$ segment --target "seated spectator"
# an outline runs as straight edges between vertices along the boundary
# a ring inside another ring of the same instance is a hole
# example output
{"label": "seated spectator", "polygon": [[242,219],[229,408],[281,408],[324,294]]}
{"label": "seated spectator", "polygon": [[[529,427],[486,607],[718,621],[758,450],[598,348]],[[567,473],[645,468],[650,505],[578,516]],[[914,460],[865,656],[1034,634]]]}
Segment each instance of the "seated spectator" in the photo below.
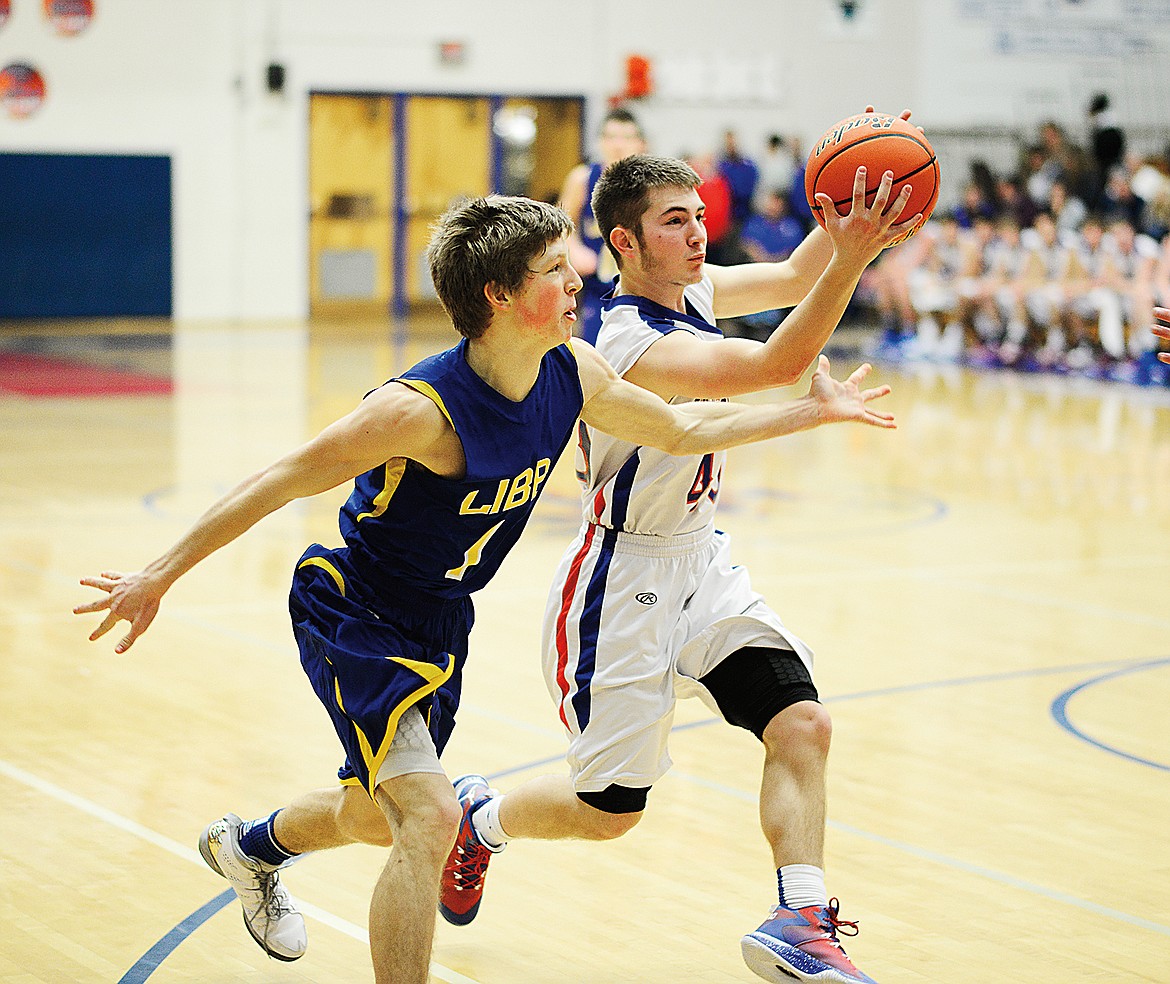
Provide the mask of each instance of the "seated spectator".
{"label": "seated spectator", "polygon": [[1166,155],[1156,155],[1145,158],[1134,172],[1130,180],[1133,193],[1147,204],[1137,229],[1159,240],[1170,230],[1170,150]]}
{"label": "seated spectator", "polygon": [[997,187],[1000,215],[1009,215],[1020,229],[1030,227],[1038,210],[1038,206],[1028,195],[1021,182],[1015,178],[1004,177],[999,180]]}
{"label": "seated spectator", "polygon": [[1120,299],[1103,284],[1107,248],[1104,223],[1099,215],[1089,215],[1083,224],[1072,254],[1066,282],[1069,296],[1068,315],[1069,350],[1066,359],[1070,368],[1083,369],[1102,360],[1121,360],[1124,356],[1124,346],[1117,343],[1121,331],[1122,317]]}
{"label": "seated spectator", "polygon": [[799,220],[792,216],[787,195],[781,189],[773,189],[761,200],[761,210],[748,218],[741,232],[741,245],[750,258],[757,262],[774,262],[786,259],[805,238],[805,230]]}
{"label": "seated spectator", "polygon": [[956,284],[958,298],[957,319],[963,326],[965,350],[976,364],[985,366],[992,364],[994,351],[1002,340],[1003,326],[995,307],[996,278],[994,264],[998,243],[996,223],[987,218],[976,217],[972,230],[961,239],[961,264]]}
{"label": "seated spectator", "polygon": [[[758,262],[776,262],[786,259],[805,238],[805,230],[801,223],[791,215],[787,197],[781,190],[775,189],[762,201],[762,211],[749,216],[740,234],[740,246],[751,260]],[[781,310],[769,310],[737,318],[739,326],[748,337],[766,338],[783,318]]]}
{"label": "seated spectator", "polygon": [[1047,155],[1043,146],[1038,144],[1029,147],[1025,153],[1022,186],[1028,197],[1039,208],[1047,208],[1049,204],[1052,184],[1059,178],[1062,172],[1058,162]]}
{"label": "seated spectator", "polygon": [[982,187],[972,180],[965,186],[963,190],[961,203],[955,207],[953,214],[960,227],[964,229],[972,229],[977,218],[992,219],[996,213],[995,203],[988,199]]}
{"label": "seated spectator", "polygon": [[1088,209],[1081,199],[1071,193],[1065,180],[1061,178],[1053,183],[1050,194],[1050,209],[1060,233],[1064,235],[1077,233],[1088,214]]}
{"label": "seated spectator", "polygon": [[766,198],[775,190],[780,189],[787,201],[793,184],[793,179],[797,169],[797,162],[789,145],[780,134],[772,134],[768,139],[766,149],[759,162],[759,179],[757,187],[756,211],[760,210]]}
{"label": "seated spectator", "polygon": [[1128,222],[1136,227],[1140,226],[1146,207],[1145,201],[1136,195],[1126,169],[1120,167],[1114,169],[1107,177],[1102,197],[1101,213],[1105,223],[1120,219]]}
{"label": "seated spectator", "polygon": [[1054,218],[1048,210],[1038,213],[1032,229],[1021,230],[1019,263],[1016,274],[1001,290],[1007,324],[999,358],[1006,364],[1033,363],[1043,368],[1051,367],[1062,361],[1066,351],[1065,318],[1067,303],[1066,279],[1070,261],[1070,249],[1060,239]]}
{"label": "seated spectator", "polygon": [[953,213],[948,212],[919,233],[930,244],[921,263],[908,274],[909,293],[917,320],[915,338],[903,348],[908,357],[951,362],[958,360],[963,348],[962,326],[958,319],[959,299],[957,284],[964,265],[965,256],[960,237],[960,227]]}
{"label": "seated spectator", "polygon": [[1099,328],[1101,344],[1110,355],[1119,359],[1127,356],[1138,359],[1151,348],[1152,339],[1147,329],[1148,312],[1153,306],[1154,281],[1160,252],[1158,243],[1147,235],[1138,233],[1130,222],[1115,219],[1108,227],[1107,250],[1102,269],[1101,284],[1115,295],[1119,303],[1121,316],[1120,323],[1108,325],[1103,321]]}

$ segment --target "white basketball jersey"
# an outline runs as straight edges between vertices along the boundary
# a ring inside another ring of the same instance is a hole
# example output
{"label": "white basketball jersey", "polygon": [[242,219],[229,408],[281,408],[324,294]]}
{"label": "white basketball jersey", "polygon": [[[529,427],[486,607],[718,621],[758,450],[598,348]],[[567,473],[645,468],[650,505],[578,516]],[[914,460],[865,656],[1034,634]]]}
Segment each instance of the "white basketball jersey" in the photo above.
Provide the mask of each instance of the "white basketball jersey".
{"label": "white basketball jersey", "polygon": [[[578,478],[583,484],[583,512],[585,521],[625,532],[669,536],[693,532],[712,524],[725,460],[725,452],[677,457],[658,450],[622,441],[580,422],[576,461]],[[684,288],[686,313],[680,313],[642,297],[617,294],[605,297],[597,348],[619,375],[624,375],[656,340],[673,331],[688,331],[697,338],[714,342],[723,338],[713,313],[714,286],[706,275],[700,283]],[[690,402],[684,398],[671,402]]]}

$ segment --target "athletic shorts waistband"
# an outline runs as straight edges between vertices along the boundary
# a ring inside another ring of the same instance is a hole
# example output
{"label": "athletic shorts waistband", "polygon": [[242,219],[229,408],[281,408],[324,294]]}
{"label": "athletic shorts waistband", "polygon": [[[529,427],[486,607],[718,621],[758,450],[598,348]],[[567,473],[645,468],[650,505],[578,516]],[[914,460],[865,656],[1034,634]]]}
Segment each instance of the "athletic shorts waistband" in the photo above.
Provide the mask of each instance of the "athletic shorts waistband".
{"label": "athletic shorts waistband", "polygon": [[689,555],[706,547],[713,539],[716,531],[713,525],[689,533],[667,536],[616,531],[608,527],[586,523],[585,530],[592,526],[599,532],[615,534],[614,549],[615,553],[636,555],[647,557],[673,557]]}

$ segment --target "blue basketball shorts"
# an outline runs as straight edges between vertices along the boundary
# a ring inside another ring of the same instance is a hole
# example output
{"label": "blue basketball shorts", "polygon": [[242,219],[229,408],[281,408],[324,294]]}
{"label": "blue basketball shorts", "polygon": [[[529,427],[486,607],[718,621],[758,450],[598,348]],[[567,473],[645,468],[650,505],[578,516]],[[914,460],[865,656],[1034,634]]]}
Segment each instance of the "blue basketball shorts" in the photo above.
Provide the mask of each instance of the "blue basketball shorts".
{"label": "blue basketball shorts", "polygon": [[330,717],[347,756],[338,774],[343,783],[359,782],[373,795],[372,783],[388,753],[402,715],[409,707],[417,705],[440,755],[453,730],[473,616],[470,598],[422,604],[417,596],[396,605],[379,600],[376,612],[369,605],[366,588],[347,561],[346,549],[330,550],[316,544],[308,548],[295,568],[289,602],[293,629],[300,651],[302,667]]}

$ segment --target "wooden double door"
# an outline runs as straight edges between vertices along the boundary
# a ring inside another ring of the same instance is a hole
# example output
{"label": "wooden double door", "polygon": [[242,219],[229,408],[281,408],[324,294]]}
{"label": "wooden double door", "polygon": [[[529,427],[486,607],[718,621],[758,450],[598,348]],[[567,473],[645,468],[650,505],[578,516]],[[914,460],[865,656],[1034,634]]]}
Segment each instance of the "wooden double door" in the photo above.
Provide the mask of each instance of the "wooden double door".
{"label": "wooden double door", "polygon": [[314,93],[310,100],[310,310],[315,314],[405,312],[436,300],[425,264],[425,250],[432,222],[457,199],[499,192],[554,201],[566,173],[581,159],[583,100],[578,97],[524,97]]}

